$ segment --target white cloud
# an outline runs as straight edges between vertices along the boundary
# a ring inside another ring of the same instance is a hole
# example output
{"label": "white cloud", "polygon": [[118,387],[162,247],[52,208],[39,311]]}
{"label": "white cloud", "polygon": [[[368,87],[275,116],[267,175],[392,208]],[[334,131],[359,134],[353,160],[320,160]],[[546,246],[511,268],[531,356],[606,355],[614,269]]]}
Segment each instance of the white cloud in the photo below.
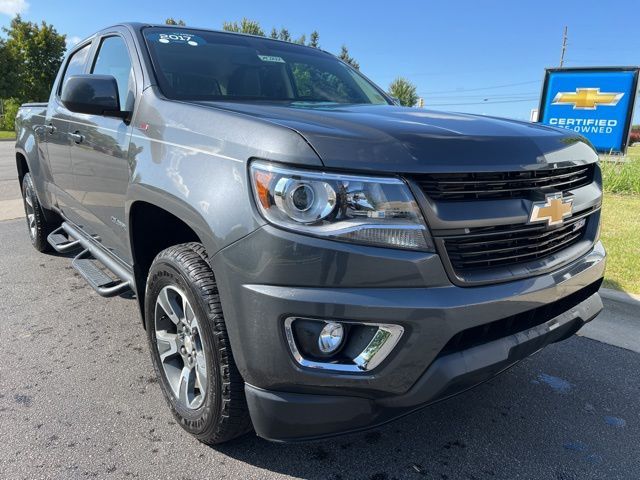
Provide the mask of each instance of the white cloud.
{"label": "white cloud", "polygon": [[24,12],[28,9],[29,5],[26,0],[0,0],[0,13],[10,16],[15,16],[16,14],[20,14]]}
{"label": "white cloud", "polygon": [[67,48],[70,48],[74,46],[79,43],[82,39],[81,37],[77,36],[71,36],[66,39],[66,44]]}

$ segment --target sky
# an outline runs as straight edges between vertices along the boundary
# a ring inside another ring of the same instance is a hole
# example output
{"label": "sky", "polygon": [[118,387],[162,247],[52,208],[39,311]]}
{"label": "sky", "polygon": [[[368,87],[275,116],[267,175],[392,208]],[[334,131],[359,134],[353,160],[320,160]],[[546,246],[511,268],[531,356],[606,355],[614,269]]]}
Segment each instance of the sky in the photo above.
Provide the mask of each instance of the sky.
{"label": "sky", "polygon": [[[352,56],[359,61],[363,73],[385,89],[396,76],[404,76],[418,86],[417,90],[428,108],[501,116],[529,120],[531,108],[537,108],[545,68],[559,66],[563,29],[568,26],[568,37],[565,67],[640,65],[640,36],[637,29],[638,0],[579,1],[571,0],[479,0],[471,1],[385,0],[258,1],[238,0],[229,1],[111,0],[0,0],[0,26],[7,26],[14,14],[20,13],[25,20],[50,22],[72,44],[102,28],[123,21],[162,23],[168,16],[184,20],[188,26],[219,29],[224,21],[240,20],[245,17],[259,21],[267,33],[273,27],[287,27],[294,38],[318,29],[321,48],[338,54],[343,43],[347,45]],[[634,123],[640,123],[640,107],[634,117]]]}

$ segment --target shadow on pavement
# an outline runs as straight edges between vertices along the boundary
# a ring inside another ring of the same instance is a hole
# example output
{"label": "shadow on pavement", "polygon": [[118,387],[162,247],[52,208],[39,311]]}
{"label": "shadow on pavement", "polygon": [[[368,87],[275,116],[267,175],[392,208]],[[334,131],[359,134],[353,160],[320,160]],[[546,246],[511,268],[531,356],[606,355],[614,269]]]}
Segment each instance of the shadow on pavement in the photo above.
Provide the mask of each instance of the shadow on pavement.
{"label": "shadow on pavement", "polygon": [[602,375],[603,364],[613,371],[629,371],[629,362],[640,367],[640,357],[630,352],[606,346],[606,350],[615,350],[615,355],[607,354],[599,343],[586,339],[573,338],[562,345],[553,345],[541,354],[523,362],[507,373],[475,389],[370,432],[308,444],[275,444],[250,436],[217,448],[220,453],[269,471],[310,479],[362,479],[379,480],[399,478],[481,479],[490,478],[631,478],[621,472],[640,472],[640,464],[634,451],[640,439],[637,423],[631,426],[624,418],[640,418],[637,398],[625,400],[625,395],[638,395],[637,384],[625,393],[612,390],[606,375]]}

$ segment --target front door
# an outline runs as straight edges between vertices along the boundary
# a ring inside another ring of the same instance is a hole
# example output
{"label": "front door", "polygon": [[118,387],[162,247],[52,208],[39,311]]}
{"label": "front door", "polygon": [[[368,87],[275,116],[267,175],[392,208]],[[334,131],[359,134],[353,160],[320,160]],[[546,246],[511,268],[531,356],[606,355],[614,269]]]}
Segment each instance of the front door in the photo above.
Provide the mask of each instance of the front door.
{"label": "front door", "polygon": [[75,198],[75,182],[72,162],[70,154],[70,142],[69,135],[70,122],[77,116],[64,107],[60,100],[60,96],[64,83],[69,76],[84,73],[88,60],[91,47],[90,42],[73,53],[69,58],[62,77],[50,99],[45,120],[45,141],[47,145],[47,154],[52,180],[51,191],[54,197],[54,201],[67,219],[77,223],[81,220],[77,213],[80,206]]}
{"label": "front door", "polygon": [[[125,209],[125,198],[131,173],[128,158],[128,153],[131,134],[131,126],[121,118],[96,115],[83,115],[76,122],[70,123],[71,151],[78,202],[83,206],[81,213],[84,217],[81,223],[86,233],[99,239],[105,247],[125,261],[130,261],[126,228]],[[133,111],[136,91],[135,75],[126,42],[122,36],[115,34],[101,38],[90,73],[94,74],[111,75],[117,80],[121,109],[125,111]]]}

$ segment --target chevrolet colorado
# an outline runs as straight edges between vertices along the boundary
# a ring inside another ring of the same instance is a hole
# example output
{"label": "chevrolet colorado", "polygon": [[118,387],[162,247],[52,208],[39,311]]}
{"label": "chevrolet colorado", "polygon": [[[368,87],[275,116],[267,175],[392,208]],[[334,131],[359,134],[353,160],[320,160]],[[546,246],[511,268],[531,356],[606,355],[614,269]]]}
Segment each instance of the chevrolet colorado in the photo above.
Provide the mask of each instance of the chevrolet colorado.
{"label": "chevrolet colorado", "polygon": [[571,336],[603,309],[598,293],[605,266],[605,252],[599,240],[602,183],[597,154],[586,140],[571,131],[503,119],[403,108],[359,72],[319,49],[259,37],[171,26],[123,24],[103,30],[73,47],[59,72],[48,103],[24,104],[17,115],[16,161],[31,242],[38,251],[74,252],[72,264],[100,296],[131,295],[137,299],[159,383],[170,409],[183,428],[205,443],[221,443],[253,429],[262,437],[282,442],[315,439],[377,426],[484,382],[549,344]]}

